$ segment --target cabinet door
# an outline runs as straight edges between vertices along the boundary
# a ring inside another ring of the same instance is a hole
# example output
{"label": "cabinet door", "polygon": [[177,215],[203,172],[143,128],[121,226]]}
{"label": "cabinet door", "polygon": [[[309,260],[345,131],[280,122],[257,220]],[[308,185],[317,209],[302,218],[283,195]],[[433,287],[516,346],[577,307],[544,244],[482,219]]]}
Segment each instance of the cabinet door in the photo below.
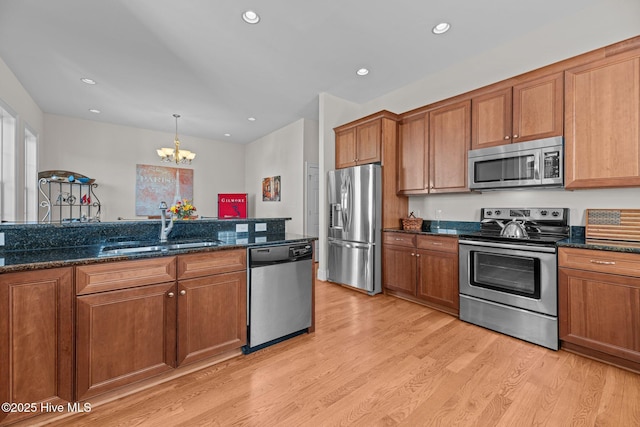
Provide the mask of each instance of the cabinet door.
{"label": "cabinet door", "polygon": [[562,135],[564,122],[563,107],[563,73],[558,73],[519,84],[513,87],[513,105],[512,142],[520,142]]}
{"label": "cabinet door", "polygon": [[635,362],[640,364],[640,279],[623,276],[560,268],[559,273],[559,331],[561,340],[575,344]]}
{"label": "cabinet door", "polygon": [[511,143],[512,109],[512,88],[508,87],[497,91],[475,97],[472,100],[472,142],[471,149],[476,149],[507,144]]}
{"label": "cabinet door", "polygon": [[179,281],[178,286],[178,365],[194,362],[226,351],[239,348],[246,344],[247,320],[247,298],[246,271],[241,271]]}
{"label": "cabinet door", "polygon": [[565,71],[565,186],[570,189],[581,188],[640,186],[640,57],[628,57],[624,58],[617,57],[601,60]]}
{"label": "cabinet door", "polygon": [[417,287],[418,297],[426,301],[431,302],[441,307],[448,308],[446,311],[457,315],[459,310],[458,273],[458,254],[452,253],[419,250],[417,253],[418,267],[418,285]]}
{"label": "cabinet door", "polygon": [[379,162],[381,161],[381,120],[380,119],[357,126],[356,131],[356,161],[358,165]]}
{"label": "cabinet door", "polygon": [[427,192],[428,182],[428,148],[427,115],[426,113],[416,118],[411,119],[400,124],[400,138],[398,144],[398,191],[406,193],[422,193]]}
{"label": "cabinet door", "polygon": [[[33,403],[48,402],[54,404],[60,404],[72,400],[73,332],[73,288],[71,267],[36,271],[0,274],[0,368],[0,402]],[[27,412],[11,414],[0,412],[0,423],[12,421],[33,415]]]}
{"label": "cabinet door", "polygon": [[354,127],[349,129],[338,132],[335,135],[335,148],[336,168],[343,168],[353,166],[356,164],[356,128]]}
{"label": "cabinet door", "polygon": [[141,380],[172,369],[175,365],[176,355],[176,305],[175,282],[81,296],[77,297],[76,380],[77,384],[76,399],[83,399]]}
{"label": "cabinet door", "polygon": [[390,290],[399,291],[414,296],[416,295],[416,249],[410,248],[384,245],[383,250],[383,287]]}
{"label": "cabinet door", "polygon": [[434,110],[429,113],[429,159],[430,163],[429,172],[429,191],[433,193],[458,192],[468,191],[467,164],[467,156],[470,146],[471,114],[470,116],[471,101],[465,101]]}

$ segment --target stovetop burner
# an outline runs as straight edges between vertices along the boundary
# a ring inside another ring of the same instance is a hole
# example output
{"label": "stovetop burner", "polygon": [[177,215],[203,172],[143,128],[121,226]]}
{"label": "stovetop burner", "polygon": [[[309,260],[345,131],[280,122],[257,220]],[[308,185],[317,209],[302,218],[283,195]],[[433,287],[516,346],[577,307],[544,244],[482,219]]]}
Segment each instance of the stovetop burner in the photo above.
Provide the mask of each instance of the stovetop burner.
{"label": "stovetop burner", "polygon": [[[558,241],[569,238],[569,208],[482,208],[481,213],[481,231],[460,236],[462,238],[481,241],[510,243],[532,245],[553,245]],[[506,237],[501,235],[503,229],[510,221],[516,221],[524,225],[527,236],[522,238]]]}

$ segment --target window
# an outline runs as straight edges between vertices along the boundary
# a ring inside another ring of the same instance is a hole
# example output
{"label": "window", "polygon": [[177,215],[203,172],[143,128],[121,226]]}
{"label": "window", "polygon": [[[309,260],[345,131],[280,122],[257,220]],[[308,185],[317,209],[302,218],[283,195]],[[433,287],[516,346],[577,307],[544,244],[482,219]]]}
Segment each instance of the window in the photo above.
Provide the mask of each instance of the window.
{"label": "window", "polygon": [[31,130],[28,126],[25,126],[24,133],[25,182],[25,192],[24,199],[25,203],[24,210],[24,219],[30,222],[34,222],[38,221],[38,181],[37,158],[38,139],[35,132]]}
{"label": "window", "polygon": [[16,221],[17,190],[16,177],[16,140],[17,134],[16,130],[17,115],[10,108],[0,101],[0,221]]}

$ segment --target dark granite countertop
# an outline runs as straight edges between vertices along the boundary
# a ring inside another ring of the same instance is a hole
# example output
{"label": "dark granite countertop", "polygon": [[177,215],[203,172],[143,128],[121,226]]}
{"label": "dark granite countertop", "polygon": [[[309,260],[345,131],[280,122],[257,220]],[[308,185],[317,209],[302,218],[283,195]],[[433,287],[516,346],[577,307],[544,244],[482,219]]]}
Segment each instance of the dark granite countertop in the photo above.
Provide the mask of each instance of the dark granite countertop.
{"label": "dark granite countertop", "polygon": [[[157,257],[199,252],[206,252],[270,245],[282,243],[309,242],[318,238],[291,233],[253,234],[228,232],[227,234],[221,234],[218,239],[219,243],[215,246],[191,248],[170,249],[150,252],[136,252],[123,255],[105,255],[101,252],[106,248],[132,247],[132,245],[113,243],[115,242],[80,246],[71,246],[22,250],[0,250],[0,273],[89,264],[94,263]],[[134,246],[159,246],[184,243],[193,243],[198,239],[169,239],[168,243],[162,244],[157,240],[146,240],[138,243]],[[198,241],[209,241],[209,239],[203,238]]]}
{"label": "dark granite countertop", "polygon": [[584,249],[598,250],[619,252],[632,253],[636,253],[640,254],[640,243],[630,242],[608,242],[586,239],[582,236],[577,237],[573,236],[570,238],[557,242],[557,247],[568,247]]}
{"label": "dark granite countertop", "polygon": [[425,220],[422,225],[421,231],[404,230],[400,228],[389,228],[382,230],[385,231],[429,235],[442,235],[454,237],[475,232],[480,230],[480,222],[449,221],[440,221],[440,222]]}

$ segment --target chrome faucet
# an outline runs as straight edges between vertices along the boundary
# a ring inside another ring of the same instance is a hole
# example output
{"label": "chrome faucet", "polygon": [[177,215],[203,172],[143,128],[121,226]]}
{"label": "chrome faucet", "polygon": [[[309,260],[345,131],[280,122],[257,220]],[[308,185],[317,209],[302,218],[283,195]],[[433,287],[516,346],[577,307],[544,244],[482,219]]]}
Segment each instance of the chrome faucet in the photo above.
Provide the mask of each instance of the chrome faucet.
{"label": "chrome faucet", "polygon": [[165,201],[161,201],[159,208],[161,212],[161,221],[160,242],[167,242],[167,238],[173,227],[174,223],[172,214],[170,217],[170,222],[168,226],[166,224],[166,215],[168,207]]}

